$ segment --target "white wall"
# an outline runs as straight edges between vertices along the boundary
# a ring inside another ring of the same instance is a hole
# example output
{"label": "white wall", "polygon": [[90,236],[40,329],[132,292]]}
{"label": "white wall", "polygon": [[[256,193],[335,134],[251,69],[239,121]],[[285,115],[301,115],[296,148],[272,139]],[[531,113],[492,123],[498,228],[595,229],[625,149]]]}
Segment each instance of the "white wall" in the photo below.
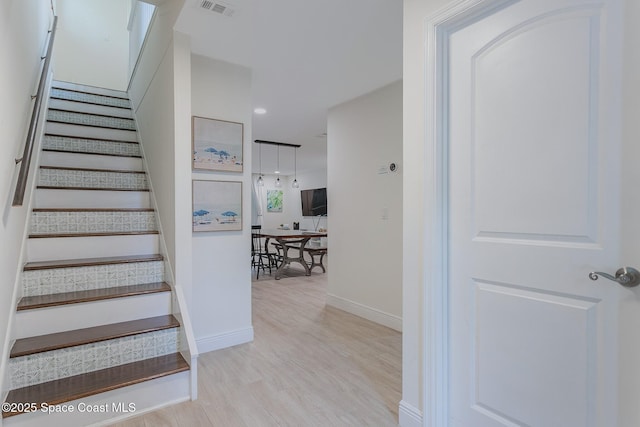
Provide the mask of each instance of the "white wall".
{"label": "white wall", "polygon": [[[331,267],[328,272],[329,276],[327,303],[399,330],[402,326],[402,103],[402,82],[397,82],[335,107],[328,112],[328,196],[329,248],[331,259]],[[394,161],[401,168],[395,173],[380,173],[380,167]]]}
{"label": "white wall", "polygon": [[[251,96],[251,70],[242,67],[192,54],[191,65],[191,77],[192,115],[244,123],[244,142],[243,151],[244,173],[194,171],[191,175],[194,180],[242,181],[243,231],[193,233],[192,246],[193,285],[192,320],[199,351],[205,352],[253,340],[253,330],[251,322],[251,279],[250,256],[251,222],[251,130],[252,117]],[[187,187],[178,191],[191,191]]]}
{"label": "white wall", "polygon": [[57,0],[57,13],[59,17],[59,32],[56,39],[56,59],[55,78],[59,80],[121,90],[126,90],[128,82],[129,36],[127,29],[130,4],[130,0]]}
{"label": "white wall", "polygon": [[[10,318],[15,312],[14,291],[19,270],[27,215],[28,204],[32,194],[31,189],[36,163],[36,151],[32,160],[29,184],[26,192],[23,207],[11,207],[19,166],[13,160],[22,156],[26,136],[33,104],[29,96],[35,93],[40,75],[41,56],[44,52],[46,37],[51,21],[50,2],[17,0],[0,1],[0,94],[0,138],[2,145],[0,152],[0,200],[2,204],[0,215],[0,345],[2,350],[0,354],[0,373],[4,373],[5,364],[8,359]],[[4,390],[3,385],[4,376],[0,375],[0,390]]]}
{"label": "white wall", "polygon": [[171,265],[175,265],[176,254],[175,233],[175,162],[174,139],[175,130],[174,111],[174,96],[173,92],[174,74],[173,42],[172,40],[166,53],[158,67],[144,98],[140,100],[135,110],[141,143],[143,147],[146,161],[153,188],[164,239],[168,250],[168,254]]}
{"label": "white wall", "polygon": [[[190,229],[183,224],[185,216],[190,225],[190,192],[175,190],[190,180],[190,104],[191,100],[190,61],[188,38],[178,33],[174,34],[172,29],[181,8],[182,2],[163,4],[150,31],[149,41],[141,57],[138,70],[132,78],[129,91],[137,121],[140,141],[143,148],[154,196],[158,209],[157,215],[161,229],[170,268],[177,284],[183,287],[188,304],[191,296],[190,238],[184,238],[190,234]],[[182,145],[175,142],[182,141]]]}

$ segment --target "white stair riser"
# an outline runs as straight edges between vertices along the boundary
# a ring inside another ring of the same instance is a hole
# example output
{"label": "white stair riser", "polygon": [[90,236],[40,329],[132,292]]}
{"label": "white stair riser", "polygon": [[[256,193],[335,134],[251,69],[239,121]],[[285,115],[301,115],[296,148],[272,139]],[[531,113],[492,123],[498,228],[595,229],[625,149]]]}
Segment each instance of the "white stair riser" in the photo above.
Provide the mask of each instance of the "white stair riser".
{"label": "white stair riser", "polygon": [[178,328],[169,329],[151,332],[56,350],[39,353],[22,357],[10,358],[8,366],[9,372],[9,388],[14,389],[108,368],[142,360],[179,352]]}
{"label": "white stair riser", "polygon": [[128,297],[103,300],[92,302],[72,304],[45,308],[16,311],[15,338],[17,339],[103,325],[171,314],[172,310],[171,292],[162,292]]}
{"label": "white stair riser", "polygon": [[49,135],[45,135],[42,145],[43,149],[59,150],[69,152],[91,153],[102,154],[108,154],[132,156],[141,156],[140,146],[135,142],[125,142],[105,140],[97,140],[69,137],[70,136]]}
{"label": "white stair riser", "polygon": [[38,186],[68,187],[75,188],[105,188],[116,189],[139,190],[147,189],[146,175],[143,173],[100,171],[57,169],[44,168],[39,169]]}
{"label": "white stair riser", "polygon": [[52,83],[52,87],[57,88],[72,90],[96,94],[108,96],[122,97],[127,98],[128,96],[127,92],[110,89],[79,84],[54,80]]}
{"label": "white stair riser", "polygon": [[47,121],[76,124],[95,127],[102,127],[118,129],[135,130],[135,123],[133,120],[119,117],[111,117],[94,114],[90,114],[82,112],[66,111],[52,109],[50,108],[47,114]]}
{"label": "white stair riser", "polygon": [[117,117],[127,118],[132,119],[133,115],[130,109],[120,108],[110,106],[90,104],[88,103],[57,99],[51,99],[49,102],[49,108],[62,110],[73,111]]}
{"label": "white stair riser", "polygon": [[72,167],[122,170],[142,171],[142,158],[128,157],[110,156],[94,154],[86,154],[80,153],[43,151],[41,155],[40,164],[42,166]]}
{"label": "white stair riser", "polygon": [[60,211],[56,212],[32,212],[30,226],[30,235],[42,235],[60,233],[78,233],[134,232],[157,231],[157,227],[154,212],[142,211],[129,212],[121,211],[101,211],[97,212],[87,211],[82,212],[74,211]]}
{"label": "white stair riser", "polygon": [[34,208],[151,208],[150,195],[148,191],[112,191],[90,190],[69,190],[47,189],[37,189],[34,204]]}
{"label": "white stair riser", "polygon": [[[3,427],[31,427],[54,426],[77,427],[91,425],[110,425],[118,420],[128,417],[137,416],[149,411],[158,409],[163,406],[189,400],[190,392],[190,372],[186,371],[103,393],[64,403],[76,409],[71,413],[48,413],[40,411],[10,417],[3,420]],[[108,408],[108,411],[90,411],[85,408]],[[128,407],[129,403],[133,403],[135,410]]]}
{"label": "white stair riser", "polygon": [[65,135],[82,138],[94,138],[101,139],[137,142],[137,132],[132,130],[109,129],[105,128],[92,127],[77,125],[62,123],[56,123],[48,122],[45,127],[45,132],[50,134],[61,135]]}
{"label": "white stair riser", "polygon": [[153,233],[148,235],[134,235],[87,237],[43,238],[29,238],[27,244],[27,259],[31,262],[40,261],[104,257],[138,255],[151,255],[159,252],[158,235]]}
{"label": "white stair riser", "polygon": [[31,270],[23,272],[21,277],[22,289],[22,296],[32,296],[52,294],[108,288],[162,282],[164,278],[164,261],[150,261],[90,266]]}

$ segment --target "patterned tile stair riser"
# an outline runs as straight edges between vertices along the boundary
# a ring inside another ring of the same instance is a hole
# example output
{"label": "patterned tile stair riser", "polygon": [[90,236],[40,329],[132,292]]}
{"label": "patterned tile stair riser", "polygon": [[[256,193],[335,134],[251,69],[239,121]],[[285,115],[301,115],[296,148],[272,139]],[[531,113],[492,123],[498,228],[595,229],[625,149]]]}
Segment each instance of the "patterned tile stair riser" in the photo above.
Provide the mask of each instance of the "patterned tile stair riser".
{"label": "patterned tile stair riser", "polygon": [[47,117],[49,121],[66,123],[119,129],[136,130],[134,121],[130,119],[104,116],[66,111],[49,109]]}
{"label": "patterned tile stair riser", "polygon": [[77,291],[81,291],[159,282],[164,281],[164,261],[152,261],[150,262],[140,262],[77,267],[57,268],[28,271],[23,272],[22,277],[23,297],[54,294]]}
{"label": "patterned tile stair riser", "polygon": [[141,154],[138,143],[132,143],[103,140],[95,140],[53,135],[45,135],[43,145],[43,149],[48,150],[53,150],[101,154],[108,154],[128,156],[140,156]]}
{"label": "patterned tile stair riser", "polygon": [[135,190],[147,190],[147,185],[146,177],[144,173],[113,172],[103,171],[73,170],[42,167],[40,171],[39,186],[85,188],[113,188]]}
{"label": "patterned tile stair riser", "polygon": [[131,232],[138,231],[153,231],[157,230],[156,221],[154,212],[123,212],[115,211],[85,212],[64,211],[60,212],[33,212],[31,220],[30,234],[65,233]]}

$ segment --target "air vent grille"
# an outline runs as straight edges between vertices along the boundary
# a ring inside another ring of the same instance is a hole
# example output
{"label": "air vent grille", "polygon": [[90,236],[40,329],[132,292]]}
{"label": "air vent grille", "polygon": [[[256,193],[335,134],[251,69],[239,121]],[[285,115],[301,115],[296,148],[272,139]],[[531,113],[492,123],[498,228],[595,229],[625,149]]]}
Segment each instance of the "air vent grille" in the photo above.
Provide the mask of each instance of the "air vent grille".
{"label": "air vent grille", "polygon": [[216,12],[222,14],[227,8],[227,7],[220,4],[215,4],[212,9],[213,12]]}
{"label": "air vent grille", "polygon": [[200,0],[200,7],[207,10],[224,16],[231,17],[235,11],[232,5],[228,3],[220,1],[208,0]]}

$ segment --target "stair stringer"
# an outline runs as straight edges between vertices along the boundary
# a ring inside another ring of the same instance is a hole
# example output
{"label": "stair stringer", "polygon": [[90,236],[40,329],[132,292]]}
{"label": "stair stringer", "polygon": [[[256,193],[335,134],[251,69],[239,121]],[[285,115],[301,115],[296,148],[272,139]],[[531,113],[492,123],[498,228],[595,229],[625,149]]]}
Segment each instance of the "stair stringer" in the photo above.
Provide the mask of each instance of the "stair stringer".
{"label": "stair stringer", "polygon": [[[10,310],[7,332],[0,357],[0,398],[3,403],[8,393],[6,386],[9,383],[8,378],[8,366],[10,350],[15,340],[15,322],[17,314],[17,306],[18,302],[22,296],[22,267],[27,258],[27,250],[28,236],[31,225],[31,213],[35,198],[35,190],[38,180],[38,173],[40,165],[41,150],[42,140],[44,135],[49,99],[48,93],[50,92],[53,79],[53,73],[51,70],[47,76],[43,93],[48,95],[42,102],[37,123],[37,133],[34,139],[35,144],[27,182],[26,190],[29,197],[24,211],[27,216],[22,233],[22,240],[20,252],[16,269],[15,280],[13,284],[12,301],[11,312]],[[0,427],[3,427],[3,421],[0,416]]]}
{"label": "stair stringer", "polygon": [[182,356],[187,360],[190,366],[190,394],[191,400],[196,400],[198,387],[197,382],[197,359],[199,355],[184,292],[183,284],[176,283],[174,271],[168,255],[168,251],[164,237],[163,225],[159,212],[159,208],[155,194],[153,183],[146,159],[145,149],[142,143],[143,137],[138,122],[135,109],[132,108],[133,118],[136,124],[138,141],[139,146],[142,156],[142,164],[147,177],[147,183],[149,190],[150,203],[156,213],[156,222],[159,233],[159,253],[163,256],[165,272],[165,281],[172,287],[172,313],[179,321],[181,325],[180,332],[180,341],[185,347],[181,351]]}

